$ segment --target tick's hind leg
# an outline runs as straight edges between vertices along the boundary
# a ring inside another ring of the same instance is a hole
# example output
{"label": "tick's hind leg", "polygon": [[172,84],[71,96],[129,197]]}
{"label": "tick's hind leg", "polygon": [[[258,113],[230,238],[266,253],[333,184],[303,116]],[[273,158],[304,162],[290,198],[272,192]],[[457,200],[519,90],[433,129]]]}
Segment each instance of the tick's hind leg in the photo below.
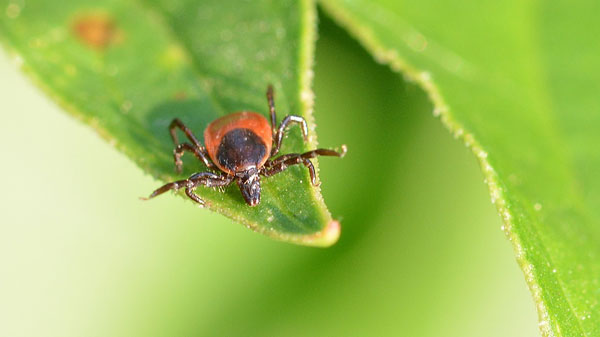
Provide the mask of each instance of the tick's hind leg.
{"label": "tick's hind leg", "polygon": [[227,186],[233,181],[233,177],[228,175],[219,175],[209,172],[202,172],[194,174],[187,179],[168,183],[158,188],[147,198],[141,198],[147,200],[153,198],[170,190],[178,190],[185,187],[185,192],[188,197],[204,207],[205,202],[193,192],[198,185],[203,185],[209,187],[214,187]]}
{"label": "tick's hind leg", "polygon": [[299,116],[295,115],[290,115],[286,116],[277,129],[276,124],[276,113],[274,103],[274,93],[272,85],[269,85],[267,89],[267,97],[269,108],[271,123],[273,138],[273,145],[271,155],[272,156],[276,155],[279,151],[285,130],[290,124],[295,123],[300,124],[304,140],[307,141],[308,139],[308,128],[305,119]]}
{"label": "tick's hind leg", "polygon": [[181,174],[182,168],[183,163],[181,158],[186,151],[193,153],[199,160],[205,163],[208,168],[214,168],[213,163],[206,159],[209,156],[204,148],[198,148],[188,143],[181,143],[176,146],[173,152],[176,171]]}
{"label": "tick's hind leg", "polygon": [[268,177],[283,171],[290,166],[302,163],[309,171],[311,179],[311,183],[316,186],[318,185],[316,179],[316,174],[313,163],[309,160],[318,156],[332,156],[343,157],[346,152],[346,146],[344,145],[341,152],[327,149],[318,149],[299,154],[287,154],[268,162],[262,172],[263,175]]}
{"label": "tick's hind leg", "polygon": [[[210,160],[206,150],[200,143],[196,137],[195,137],[190,129],[177,118],[174,118],[169,127],[169,131],[172,139],[176,147],[174,150],[174,158],[177,171],[180,172],[182,163],[181,161],[181,157],[186,150],[191,152],[209,168],[214,168],[214,164]],[[178,127],[187,137],[193,144],[184,143],[180,144],[176,132]]]}
{"label": "tick's hind leg", "polygon": [[275,134],[276,130],[276,114],[274,102],[274,92],[273,87],[272,85],[268,85],[267,92],[266,94],[269,106],[270,117],[271,121],[272,133]]}
{"label": "tick's hind leg", "polygon": [[169,131],[172,139],[175,145],[179,144],[178,138],[176,133],[176,129],[179,128],[195,146],[200,147],[202,147],[200,143],[189,128],[180,120],[178,118],[174,118],[176,119],[173,119],[169,126]]}
{"label": "tick's hind leg", "polygon": [[304,118],[296,115],[287,115],[281,123],[276,131],[273,136],[273,147],[271,152],[271,156],[276,155],[279,151],[282,141],[284,133],[287,127],[292,124],[295,123],[299,124],[301,128],[303,136],[305,143],[308,139],[308,129],[307,124]]}

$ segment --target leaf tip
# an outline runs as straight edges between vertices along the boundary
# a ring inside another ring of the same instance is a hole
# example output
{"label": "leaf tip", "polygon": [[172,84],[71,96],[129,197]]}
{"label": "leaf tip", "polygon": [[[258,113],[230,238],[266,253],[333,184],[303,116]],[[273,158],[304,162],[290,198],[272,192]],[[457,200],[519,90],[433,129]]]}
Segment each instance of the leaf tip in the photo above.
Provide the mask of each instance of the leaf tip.
{"label": "leaf tip", "polygon": [[322,231],[309,235],[301,236],[298,243],[309,246],[322,247],[329,247],[336,243],[340,237],[341,231],[341,225],[339,221],[332,219]]}

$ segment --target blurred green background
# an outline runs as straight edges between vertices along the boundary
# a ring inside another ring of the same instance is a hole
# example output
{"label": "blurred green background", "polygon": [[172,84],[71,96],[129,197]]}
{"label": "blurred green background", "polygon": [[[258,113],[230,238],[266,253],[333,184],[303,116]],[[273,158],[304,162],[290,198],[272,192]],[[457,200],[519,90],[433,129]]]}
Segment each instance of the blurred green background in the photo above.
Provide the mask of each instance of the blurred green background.
{"label": "blurred green background", "polygon": [[360,46],[322,15],[315,68],[316,118],[320,144],[325,147],[346,143],[350,153],[340,162],[326,158],[320,161],[323,195],[335,218],[341,219],[343,228],[339,243],[328,249],[308,248],[272,241],[220,216],[194,207],[190,201],[168,196],[148,202],[137,200],[159,185],[86,127],[62,112],[19,72],[5,52],[0,55],[0,98],[5,119],[0,127],[3,184],[0,223],[0,336],[498,336],[539,336],[534,306],[508,241],[500,230],[501,222],[490,202],[477,161],[461,143],[454,140],[432,115],[432,107],[421,90],[375,62]]}

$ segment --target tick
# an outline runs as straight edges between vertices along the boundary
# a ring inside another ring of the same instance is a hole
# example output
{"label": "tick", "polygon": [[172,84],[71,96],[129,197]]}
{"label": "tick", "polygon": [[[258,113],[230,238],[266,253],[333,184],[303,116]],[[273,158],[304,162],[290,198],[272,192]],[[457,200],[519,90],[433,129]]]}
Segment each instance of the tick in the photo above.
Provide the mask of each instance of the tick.
{"label": "tick", "polygon": [[[201,172],[192,174],[189,178],[168,183],[155,190],[147,199],[155,197],[170,190],[178,190],[184,188],[187,196],[204,207],[205,202],[193,191],[200,185],[211,187],[224,187],[236,182],[246,203],[251,206],[259,205],[261,197],[261,176],[268,177],[281,172],[291,165],[302,164],[309,170],[311,183],[316,186],[317,180],[315,169],[310,159],[319,156],[331,156],[344,157],[347,148],[343,144],[341,152],[327,149],[318,149],[302,153],[291,153],[275,157],[279,152],[284,133],[291,124],[298,124],[301,128],[304,140],[307,141],[308,129],[305,119],[296,115],[287,115],[277,127],[273,87],[268,85],[267,94],[270,116],[270,123],[260,114],[248,111],[237,112],[219,118],[210,123],[204,131],[204,147],[188,128],[177,117],[170,123],[169,130],[175,146],[173,153],[176,170],[180,173],[183,164],[181,158],[186,151],[192,153],[210,169],[218,172]],[[182,130],[191,143],[179,143],[176,129]]]}

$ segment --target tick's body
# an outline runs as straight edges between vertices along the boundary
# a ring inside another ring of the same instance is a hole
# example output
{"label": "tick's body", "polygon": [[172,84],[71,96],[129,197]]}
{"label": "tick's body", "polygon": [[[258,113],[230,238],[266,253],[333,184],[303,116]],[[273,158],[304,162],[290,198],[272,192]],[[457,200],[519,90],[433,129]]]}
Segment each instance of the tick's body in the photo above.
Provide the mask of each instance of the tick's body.
{"label": "tick's body", "polygon": [[[251,206],[257,205],[260,201],[260,176],[270,176],[285,170],[288,166],[303,163],[309,170],[312,184],[316,185],[316,174],[310,159],[320,155],[342,157],[345,153],[345,145],[341,153],[331,150],[319,149],[300,154],[288,154],[272,159],[279,151],[284,131],[290,123],[297,123],[301,125],[304,138],[307,139],[307,128],[306,121],[301,117],[293,115],[286,116],[277,128],[272,88],[268,87],[267,94],[270,110],[271,124],[260,114],[246,111],[235,113],[219,118],[208,125],[204,133],[206,148],[202,146],[189,129],[178,119],[174,119],[169,128],[171,135],[176,146],[174,150],[174,159],[177,170],[181,171],[181,157],[185,151],[191,152],[209,168],[218,169],[222,173],[203,172],[194,174],[187,179],[166,184],[153,192],[148,198],[152,198],[169,190],[184,188],[187,195],[193,200],[204,206],[204,202],[193,192],[198,185],[204,185],[210,187],[227,186],[235,180],[239,187],[246,202]],[[179,143],[176,133],[177,128],[181,129],[192,143]]]}
{"label": "tick's body", "polygon": [[228,115],[218,119],[209,124],[204,133],[206,148],[210,158],[217,167],[222,171],[229,174],[246,170],[252,167],[258,168],[263,166],[269,158],[272,145],[272,133],[270,123],[261,115],[256,113],[244,111]]}

